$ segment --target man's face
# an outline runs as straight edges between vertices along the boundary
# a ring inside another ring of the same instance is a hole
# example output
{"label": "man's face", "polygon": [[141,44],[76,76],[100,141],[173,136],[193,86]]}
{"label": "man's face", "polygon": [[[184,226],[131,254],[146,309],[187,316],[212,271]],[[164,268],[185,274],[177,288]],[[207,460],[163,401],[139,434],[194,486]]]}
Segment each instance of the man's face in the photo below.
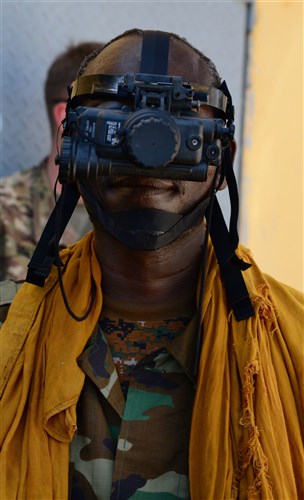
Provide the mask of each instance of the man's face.
{"label": "man's face", "polygon": [[[209,194],[216,167],[210,166],[208,170],[207,180],[203,182],[159,179],[143,177],[127,176],[100,177],[95,181],[84,181],[94,197],[98,199],[104,210],[109,211],[144,208],[159,209],[178,214],[187,214],[201,201],[206,198]],[[128,39],[122,39],[109,46],[94,60],[87,67],[85,75],[101,73],[108,74],[125,74],[129,72],[138,72],[140,63],[141,41],[140,37],[128,37]],[[192,53],[190,53],[186,63],[173,64],[169,63],[169,74],[182,76],[184,80],[208,84],[208,75],[202,80],[202,74],[199,79],[193,69],[191,62]],[[206,109],[201,109],[196,113],[203,118],[212,118],[211,112]],[[109,106],[109,103],[95,102],[89,105]],[[184,61],[181,56],[178,61]],[[172,58],[176,61],[176,57]]]}

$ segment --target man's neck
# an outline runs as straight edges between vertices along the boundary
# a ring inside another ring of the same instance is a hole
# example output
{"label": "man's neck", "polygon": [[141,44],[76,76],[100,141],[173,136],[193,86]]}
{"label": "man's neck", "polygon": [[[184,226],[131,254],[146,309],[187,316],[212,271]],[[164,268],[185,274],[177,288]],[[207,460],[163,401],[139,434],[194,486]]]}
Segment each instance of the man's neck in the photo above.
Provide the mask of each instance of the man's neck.
{"label": "man's neck", "polygon": [[197,282],[201,265],[202,248],[204,236],[203,226],[193,229],[171,244],[161,249],[149,251],[131,249],[123,245],[101,229],[94,229],[95,250],[102,270],[102,288],[106,295],[122,302],[131,301],[145,307],[149,313],[150,308],[185,297],[187,304],[191,295],[194,305],[196,301],[196,294]]}

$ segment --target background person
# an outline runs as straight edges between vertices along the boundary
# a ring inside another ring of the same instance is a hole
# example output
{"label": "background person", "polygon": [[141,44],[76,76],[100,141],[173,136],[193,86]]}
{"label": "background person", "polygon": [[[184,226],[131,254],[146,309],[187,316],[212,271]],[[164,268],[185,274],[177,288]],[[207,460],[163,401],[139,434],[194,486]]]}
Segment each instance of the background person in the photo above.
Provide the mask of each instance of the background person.
{"label": "background person", "polygon": [[[52,62],[47,74],[44,90],[45,100],[49,121],[52,141],[50,154],[38,165],[1,179],[0,192],[1,213],[0,232],[0,279],[23,280],[26,275],[28,262],[33,252],[52,209],[55,205],[54,198],[54,186],[58,173],[58,168],[55,164],[55,160],[61,129],[58,136],[58,129],[65,115],[67,95],[67,87],[75,77],[80,64],[86,55],[97,49],[101,48],[102,44],[95,42],[83,42],[76,45],[71,45]],[[81,202],[75,211],[61,243],[64,247],[76,241],[91,228],[87,214]]]}
{"label": "background person", "polygon": [[[27,282],[20,288],[1,331],[2,391],[3,417],[0,440],[2,447],[2,493],[4,497],[41,498],[134,498],[138,497],[210,499],[225,498],[301,498],[303,494],[302,472],[303,468],[303,402],[301,398],[301,382],[303,378],[303,296],[261,272],[249,251],[240,245],[231,262],[220,262],[222,270],[228,269],[228,274],[221,274],[213,243],[205,241],[204,209],[221,178],[219,170],[211,163],[205,182],[129,176],[100,177],[95,181],[79,180],[79,188],[95,228],[75,245],[63,251],[60,258],[65,296],[71,308],[84,321],[75,321],[63,300],[55,268],[42,288]],[[116,38],[82,65],[79,75],[111,74],[118,75],[139,71],[143,62],[142,45],[150,35],[137,29]],[[184,80],[218,88],[222,83],[212,62],[176,34],[164,34],[169,44],[167,75],[181,75]],[[237,318],[230,302],[229,286],[239,259],[251,265],[242,273],[254,313]],[[198,215],[187,229],[170,233],[171,241],[162,243],[159,222],[164,214],[173,219],[184,220],[200,207]],[[206,278],[202,304],[197,294],[202,268],[202,251],[207,245]],[[198,375],[195,370],[198,337],[197,322],[202,329],[203,338]],[[93,101],[109,109],[126,103],[112,97]],[[212,119],[215,110],[203,105],[195,116]],[[231,139],[228,151],[234,158],[235,142]],[[158,68],[157,59],[151,58],[152,72]],[[122,229],[113,233],[116,220]],[[154,43],[160,35],[154,32]],[[76,99],[83,99],[76,91]]]}

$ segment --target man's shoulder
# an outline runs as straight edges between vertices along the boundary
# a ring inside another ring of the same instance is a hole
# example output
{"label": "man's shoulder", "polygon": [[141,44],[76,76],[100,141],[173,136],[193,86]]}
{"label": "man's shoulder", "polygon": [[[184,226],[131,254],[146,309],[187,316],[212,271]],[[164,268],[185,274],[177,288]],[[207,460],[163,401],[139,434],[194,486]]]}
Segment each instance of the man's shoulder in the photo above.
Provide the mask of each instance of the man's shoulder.
{"label": "man's shoulder", "polygon": [[5,320],[10,306],[13,301],[18,290],[23,283],[23,281],[17,282],[10,280],[5,280],[0,282],[0,326]]}

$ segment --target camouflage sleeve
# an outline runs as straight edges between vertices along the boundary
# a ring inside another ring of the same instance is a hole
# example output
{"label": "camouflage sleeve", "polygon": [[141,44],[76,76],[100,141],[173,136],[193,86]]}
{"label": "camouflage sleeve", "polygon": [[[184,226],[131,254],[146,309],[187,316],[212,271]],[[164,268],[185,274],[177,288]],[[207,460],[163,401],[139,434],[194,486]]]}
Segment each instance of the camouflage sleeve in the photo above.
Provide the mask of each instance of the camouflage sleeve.
{"label": "camouflage sleeve", "polygon": [[33,208],[31,205],[31,201],[29,181],[29,176],[28,172],[22,172],[9,177],[2,179],[0,190],[1,210],[0,239],[0,280],[9,279],[17,280],[24,279],[26,272],[29,259],[32,254],[35,247],[35,242],[33,238]]}

